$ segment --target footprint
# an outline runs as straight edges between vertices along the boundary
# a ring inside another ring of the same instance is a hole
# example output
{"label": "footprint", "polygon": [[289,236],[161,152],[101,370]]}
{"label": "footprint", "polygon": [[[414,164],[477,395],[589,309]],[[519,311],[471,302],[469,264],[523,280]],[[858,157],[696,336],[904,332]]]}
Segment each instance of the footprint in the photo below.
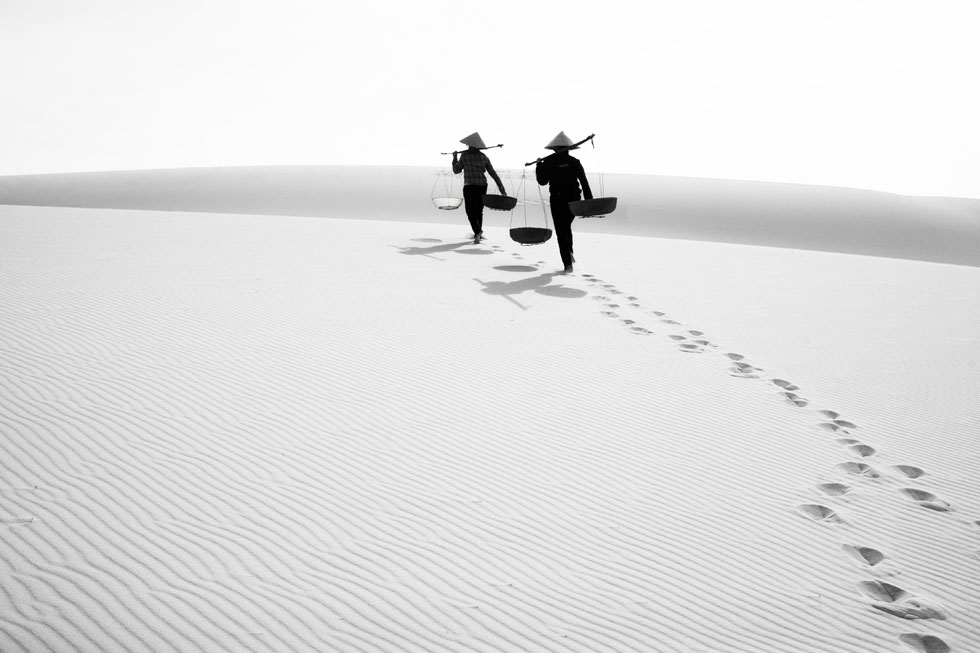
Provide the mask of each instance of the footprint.
{"label": "footprint", "polygon": [[694,330],[691,330],[687,332],[690,333],[688,334],[698,337],[698,336],[702,336],[705,334],[702,332]]}
{"label": "footprint", "polygon": [[843,496],[849,493],[851,489],[848,485],[841,483],[824,483],[816,486],[817,489],[824,494],[830,496]]}
{"label": "footprint", "polygon": [[662,312],[657,311],[653,311],[653,314],[658,317],[664,317],[666,314]]}
{"label": "footprint", "polygon": [[602,315],[609,317],[614,318],[618,317],[618,314],[614,312],[610,311],[601,311]]}
{"label": "footprint", "polygon": [[681,335],[671,335],[668,337],[676,341],[686,340],[686,337]]}
{"label": "footprint", "polygon": [[847,431],[840,426],[832,422],[822,422],[817,425],[821,428],[828,431],[836,433],[838,432],[842,432],[846,433]]}
{"label": "footprint", "polygon": [[632,326],[631,330],[637,333],[646,335],[648,334],[652,334],[655,333],[645,328],[637,326]]}
{"label": "footprint", "polygon": [[840,417],[839,413],[829,410],[818,410],[817,412],[823,416],[831,420],[836,419]]}
{"label": "footprint", "polygon": [[858,584],[860,591],[868,597],[878,601],[889,602],[889,603],[898,601],[910,596],[908,592],[901,588],[885,582],[876,580],[874,581],[863,581]]}
{"label": "footprint", "polygon": [[927,491],[916,488],[901,488],[900,492],[916,502],[923,507],[940,512],[948,512],[954,510],[948,502],[941,500],[935,495]]}
{"label": "footprint", "polygon": [[741,361],[745,359],[745,357],[739,354],[735,353],[726,353],[725,355],[729,358],[734,361]]}
{"label": "footprint", "polygon": [[947,616],[945,610],[939,606],[923,599],[910,594],[903,589],[882,581],[863,581],[858,584],[859,589],[868,597],[873,599],[872,607],[879,610],[898,617],[911,620],[920,619],[929,619],[946,620]]}
{"label": "footprint", "polygon": [[837,468],[846,473],[874,479],[880,478],[880,474],[873,468],[865,463],[851,462],[837,464]]}
{"label": "footprint", "polygon": [[846,544],[842,546],[843,550],[860,563],[869,567],[874,567],[884,561],[885,557],[883,553],[876,549],[868,547],[861,547]]}
{"label": "footprint", "polygon": [[771,382],[775,385],[781,388],[787,392],[797,392],[800,388],[794,384],[788,381],[781,379],[772,379]]}
{"label": "footprint", "polygon": [[853,453],[861,457],[869,457],[873,456],[877,453],[875,449],[869,445],[863,444],[853,444],[847,448]]}
{"label": "footprint", "polygon": [[896,603],[878,602],[872,603],[872,607],[897,617],[908,620],[925,619],[933,619],[943,621],[947,619],[947,613],[943,608],[925,601],[919,598],[910,598],[900,603]]}
{"label": "footprint", "polygon": [[838,419],[834,419],[833,423],[838,426],[842,428],[849,429],[856,429],[857,427],[856,425],[850,422],[843,420]]}
{"label": "footprint", "polygon": [[951,653],[952,649],[943,640],[936,636],[932,635],[917,633],[906,633],[899,636],[900,641],[916,651],[920,653]]}
{"label": "footprint", "polygon": [[818,504],[800,504],[796,509],[800,514],[814,521],[818,521],[828,523],[842,523],[843,519],[831,508]]}
{"label": "footprint", "polygon": [[681,351],[688,353],[701,353],[704,351],[697,345],[688,343],[684,343],[679,345]]}
{"label": "footprint", "polygon": [[786,400],[794,405],[798,407],[806,407],[809,403],[808,401],[791,392],[785,392],[783,394]]}
{"label": "footprint", "polygon": [[680,323],[673,320],[667,319],[663,319],[662,322],[666,324],[673,325],[679,325]]}
{"label": "footprint", "polygon": [[605,305],[609,308],[613,309],[620,308],[620,305],[615,303],[608,303]]}
{"label": "footprint", "polygon": [[926,473],[922,469],[914,466],[906,465],[897,465],[893,467],[907,477],[914,479],[922,476]]}
{"label": "footprint", "polygon": [[733,373],[733,375],[741,378],[760,378],[756,372],[761,371],[750,364],[736,361],[732,365],[730,369]]}
{"label": "footprint", "polygon": [[619,322],[627,326],[635,324],[635,321],[630,319],[623,319]]}

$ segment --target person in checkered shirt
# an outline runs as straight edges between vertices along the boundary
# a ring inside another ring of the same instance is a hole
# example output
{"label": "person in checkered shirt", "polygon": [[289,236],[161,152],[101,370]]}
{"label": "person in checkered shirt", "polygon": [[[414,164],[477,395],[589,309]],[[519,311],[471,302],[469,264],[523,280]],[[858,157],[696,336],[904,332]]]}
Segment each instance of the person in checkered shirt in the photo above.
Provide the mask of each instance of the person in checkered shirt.
{"label": "person in checkered shirt", "polygon": [[501,195],[506,196],[506,192],[500,179],[486,154],[480,150],[487,147],[477,131],[459,141],[468,146],[467,150],[461,153],[453,152],[452,168],[455,174],[464,173],[463,192],[465,210],[474,233],[474,243],[479,245],[483,236],[482,224],[483,220],[483,197],[487,192],[488,184],[486,178],[486,173],[490,175],[497,185]]}

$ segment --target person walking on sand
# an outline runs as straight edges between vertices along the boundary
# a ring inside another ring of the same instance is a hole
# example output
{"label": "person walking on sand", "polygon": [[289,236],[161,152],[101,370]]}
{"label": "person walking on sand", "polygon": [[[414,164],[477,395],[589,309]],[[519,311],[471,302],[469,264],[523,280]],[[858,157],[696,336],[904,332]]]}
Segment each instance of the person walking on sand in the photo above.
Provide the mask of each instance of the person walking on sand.
{"label": "person walking on sand", "polygon": [[487,192],[488,183],[485,174],[489,174],[497,185],[501,195],[506,196],[506,192],[500,179],[486,154],[480,150],[488,149],[477,131],[459,141],[469,147],[461,153],[453,152],[452,169],[455,174],[464,173],[463,191],[464,203],[466,214],[474,233],[474,244],[479,244],[483,236],[483,197]]}
{"label": "person walking on sand", "polygon": [[573,250],[573,239],[571,227],[574,217],[567,203],[582,199],[582,193],[586,199],[594,199],[581,162],[569,154],[570,150],[578,148],[579,144],[575,143],[562,131],[546,145],[545,149],[554,150],[553,154],[538,160],[535,171],[539,185],[549,185],[551,212],[565,274],[573,272],[574,255]]}

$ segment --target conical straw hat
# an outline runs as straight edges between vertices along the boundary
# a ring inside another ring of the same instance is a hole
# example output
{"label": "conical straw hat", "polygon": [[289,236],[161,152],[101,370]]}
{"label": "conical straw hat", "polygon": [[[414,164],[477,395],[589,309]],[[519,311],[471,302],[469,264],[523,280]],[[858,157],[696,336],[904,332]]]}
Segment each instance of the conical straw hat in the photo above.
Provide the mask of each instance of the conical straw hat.
{"label": "conical straw hat", "polygon": [[477,131],[471,134],[460,140],[460,142],[471,147],[482,149],[486,149],[487,147],[483,140]]}
{"label": "conical straw hat", "polygon": [[559,148],[572,149],[575,145],[573,141],[561,130],[545,147],[545,149],[559,150]]}

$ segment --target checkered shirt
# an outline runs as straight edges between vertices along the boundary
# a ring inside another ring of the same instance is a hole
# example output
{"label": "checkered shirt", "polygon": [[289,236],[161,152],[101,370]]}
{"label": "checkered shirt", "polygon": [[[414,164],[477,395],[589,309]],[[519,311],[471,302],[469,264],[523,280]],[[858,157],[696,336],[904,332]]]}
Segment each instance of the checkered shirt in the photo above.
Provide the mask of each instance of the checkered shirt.
{"label": "checkered shirt", "polygon": [[461,153],[458,162],[454,163],[453,168],[454,173],[464,172],[464,186],[469,185],[486,186],[487,184],[485,173],[488,169],[492,171],[493,169],[489,159],[483,152],[467,150]]}

